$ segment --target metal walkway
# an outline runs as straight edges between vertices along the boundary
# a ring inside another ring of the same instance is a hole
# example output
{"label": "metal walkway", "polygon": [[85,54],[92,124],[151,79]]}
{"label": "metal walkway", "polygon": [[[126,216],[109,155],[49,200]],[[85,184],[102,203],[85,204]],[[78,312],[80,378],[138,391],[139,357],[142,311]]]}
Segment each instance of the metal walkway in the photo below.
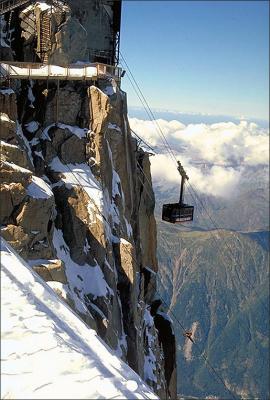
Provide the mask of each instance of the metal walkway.
{"label": "metal walkway", "polygon": [[13,10],[27,3],[29,3],[34,0],[0,0],[0,15],[5,14],[5,13]]}
{"label": "metal walkway", "polygon": [[37,63],[11,62],[0,61],[0,80],[19,79],[48,80],[90,80],[94,81],[98,79],[107,78],[113,78],[120,83],[122,70],[121,68],[100,63],[76,64],[65,66],[49,65]]}

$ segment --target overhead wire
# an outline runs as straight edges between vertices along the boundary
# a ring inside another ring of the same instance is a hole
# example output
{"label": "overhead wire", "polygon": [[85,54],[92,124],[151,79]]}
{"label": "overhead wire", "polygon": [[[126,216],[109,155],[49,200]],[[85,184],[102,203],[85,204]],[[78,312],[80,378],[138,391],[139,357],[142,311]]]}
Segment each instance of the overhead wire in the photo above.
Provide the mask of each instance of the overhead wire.
{"label": "overhead wire", "polygon": [[[148,115],[153,122],[155,122],[158,129],[158,133],[159,133],[167,149],[168,153],[177,164],[177,160],[170,145],[162,131],[162,130],[155,117],[146,99],[129,66],[121,51],[120,53],[121,57],[124,62],[129,73],[127,74],[128,77],[135,91],[143,105]],[[196,199],[198,199],[199,203],[215,229],[218,231],[221,230],[217,225],[214,220],[211,216],[197,193],[197,192],[188,180],[188,187],[189,193],[196,204]],[[232,260],[235,264],[239,266],[238,260],[236,260],[227,243],[224,239],[224,243],[230,255]],[[255,289],[251,283],[247,275],[246,278],[249,283],[250,288],[259,296]],[[210,230],[210,233],[217,244],[217,240]],[[267,312],[268,311],[264,305],[263,306]],[[129,74],[131,76],[132,80],[130,79]],[[133,79],[134,85],[132,82]],[[140,97],[138,94],[139,91]],[[143,100],[142,102],[141,97]]]}
{"label": "overhead wire", "polygon": [[172,159],[174,159],[177,164],[177,160],[169,143],[166,138],[166,137],[163,132],[151,109],[143,93],[134,76],[132,72],[121,51],[120,50],[120,54],[123,61],[134,83],[140,94],[151,117],[151,119],[155,124],[163,140],[166,145],[168,150],[171,155]]}
{"label": "overhead wire", "polygon": [[[84,188],[82,184],[74,172],[70,167],[66,160],[64,160],[64,158],[58,154],[59,159],[61,160],[70,172],[75,179],[75,180],[78,184],[79,187]],[[203,354],[204,359],[207,364],[225,387],[225,389],[229,391],[221,377],[219,375],[211,365],[208,360]],[[186,331],[183,324],[176,317],[172,312],[172,314],[179,325],[180,325],[184,332]],[[150,186],[150,183],[143,170],[139,164],[139,168],[143,174]],[[156,288],[155,288],[160,297],[164,304],[167,304],[160,294],[157,290]],[[45,167],[48,168],[52,168],[48,165],[45,161]],[[57,123],[56,122],[55,127],[57,127]],[[164,136],[164,138],[166,142],[166,138]],[[90,200],[91,199],[89,195],[88,195]],[[173,155],[174,159],[176,158]],[[142,184],[144,185],[143,181]],[[230,393],[230,394],[234,395],[231,393]]]}
{"label": "overhead wire", "polygon": [[[210,370],[214,373],[215,376],[218,380],[224,387],[228,393],[232,396],[228,400],[232,399],[237,400],[235,396],[228,387],[227,387],[225,382],[221,376],[211,364],[208,357],[203,353],[205,353],[201,348],[197,342],[193,339],[192,340],[189,338],[195,345],[199,350],[200,351],[200,355],[205,361]],[[159,296],[160,300],[162,300],[162,302],[169,310],[169,304],[164,299],[158,289],[151,282],[147,283],[152,287]],[[181,328],[184,333],[188,332],[187,331],[184,325],[180,320],[175,314],[174,312],[170,310],[170,313]],[[139,267],[137,261],[134,257],[132,253],[128,251],[136,266]]]}
{"label": "overhead wire", "polygon": [[[192,342],[200,349],[201,355],[204,359],[206,363],[218,379],[224,386],[225,388],[233,397],[236,400],[235,396],[230,392],[222,378],[211,364],[208,359],[202,352],[199,345],[194,341]],[[82,188],[83,190],[83,187],[81,183],[78,179],[77,177],[69,166],[66,160],[64,160],[62,156],[59,156],[59,159],[64,162],[65,167],[66,166],[73,176],[78,183],[78,186]],[[186,330],[183,324],[175,315],[171,310],[171,314],[180,326],[184,333]],[[152,286],[155,290],[164,304],[168,306],[167,302],[165,301],[159,292],[156,287],[155,287],[149,282],[150,286]],[[134,257],[130,251],[129,253],[136,265],[138,270],[140,270],[137,261]],[[45,163],[45,167],[46,166],[50,168],[50,166]],[[133,340],[128,334],[127,336],[132,340]],[[145,178],[147,178],[145,174],[144,173]],[[91,199],[89,195],[88,195],[90,200]],[[143,173],[145,172],[142,169]]]}
{"label": "overhead wire", "polygon": [[[121,57],[129,73],[127,76],[134,90],[142,104],[150,120],[156,124],[159,133],[171,158],[177,163],[177,160],[171,148],[171,147],[161,129],[152,111],[149,106],[147,101],[139,86],[122,53],[120,52]],[[203,210],[207,216],[212,224],[215,230],[220,231],[214,220],[210,215],[206,207],[189,181],[188,180],[189,188],[188,186],[189,193],[193,199],[196,204],[197,202],[197,198],[201,206],[201,215]],[[223,241],[227,249],[232,261],[237,265],[240,266],[237,260],[235,258],[228,245],[226,240]],[[250,289],[259,297],[253,283],[253,286],[246,274],[245,276],[249,283]],[[217,240],[211,229],[210,229],[210,235],[214,240],[216,244],[218,244]],[[268,312],[267,308],[266,308],[262,302],[264,309]],[[211,370],[214,367],[210,366]],[[240,267],[240,271],[243,272]],[[215,372],[214,368],[212,372]],[[223,259],[224,254],[221,258]],[[129,76],[130,73],[131,79]],[[207,359],[204,360],[207,362]]]}

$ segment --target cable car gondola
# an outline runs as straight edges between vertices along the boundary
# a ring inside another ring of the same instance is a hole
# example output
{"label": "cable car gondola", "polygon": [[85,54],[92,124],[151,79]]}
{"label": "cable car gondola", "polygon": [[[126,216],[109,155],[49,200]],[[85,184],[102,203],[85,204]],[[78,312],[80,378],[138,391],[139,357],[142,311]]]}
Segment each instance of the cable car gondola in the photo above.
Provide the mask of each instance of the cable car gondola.
{"label": "cable car gondola", "polygon": [[180,198],[178,203],[164,204],[162,210],[162,220],[172,223],[180,223],[184,222],[193,221],[194,206],[191,206],[183,203],[184,184],[186,179],[189,179],[184,170],[180,162],[178,160],[178,170],[181,176],[181,181]]}

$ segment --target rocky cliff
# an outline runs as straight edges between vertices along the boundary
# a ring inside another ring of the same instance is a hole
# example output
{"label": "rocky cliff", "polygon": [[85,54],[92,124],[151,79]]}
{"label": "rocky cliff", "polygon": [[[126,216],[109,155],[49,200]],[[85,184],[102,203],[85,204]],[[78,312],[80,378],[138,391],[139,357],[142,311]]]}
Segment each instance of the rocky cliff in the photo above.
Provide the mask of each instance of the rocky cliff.
{"label": "rocky cliff", "polygon": [[[149,184],[151,180],[149,156],[138,145],[137,141],[131,135],[127,115],[126,95],[112,77],[105,77],[94,82],[78,81],[61,81],[59,86],[52,80],[33,80],[1,81],[0,99],[1,121],[0,127],[1,145],[1,234],[33,268],[106,342],[125,361],[150,385],[161,398],[176,398],[176,365],[174,336],[172,327],[165,314],[157,314],[156,276],[158,271],[156,255],[156,226],[154,216],[154,194]],[[53,28],[48,52],[42,56],[54,62],[79,60],[84,51],[83,34],[84,29],[68,7],[64,5],[60,10],[46,7],[46,3],[36,3],[17,13],[9,21],[2,17],[1,24],[4,40],[3,54],[10,58],[19,59],[22,51],[25,60],[34,59],[38,51],[42,18],[48,18]],[[18,30],[13,31],[12,27],[20,26],[22,49],[12,35],[18,35]],[[11,27],[8,33],[8,21]]]}

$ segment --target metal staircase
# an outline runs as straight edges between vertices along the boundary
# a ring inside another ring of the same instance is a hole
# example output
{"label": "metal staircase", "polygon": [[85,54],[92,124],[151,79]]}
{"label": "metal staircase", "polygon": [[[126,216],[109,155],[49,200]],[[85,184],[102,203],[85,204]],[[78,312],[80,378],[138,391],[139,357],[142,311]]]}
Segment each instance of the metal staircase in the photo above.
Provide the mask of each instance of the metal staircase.
{"label": "metal staircase", "polygon": [[29,3],[33,1],[31,0],[0,0],[0,15],[4,14],[13,10],[27,3]]}
{"label": "metal staircase", "polygon": [[48,52],[51,48],[51,37],[50,39],[51,33],[51,24],[50,17],[48,13],[43,13],[45,14],[41,14],[40,33],[39,37],[40,43],[39,49],[40,54],[40,58],[43,63],[46,64],[48,63]]}

